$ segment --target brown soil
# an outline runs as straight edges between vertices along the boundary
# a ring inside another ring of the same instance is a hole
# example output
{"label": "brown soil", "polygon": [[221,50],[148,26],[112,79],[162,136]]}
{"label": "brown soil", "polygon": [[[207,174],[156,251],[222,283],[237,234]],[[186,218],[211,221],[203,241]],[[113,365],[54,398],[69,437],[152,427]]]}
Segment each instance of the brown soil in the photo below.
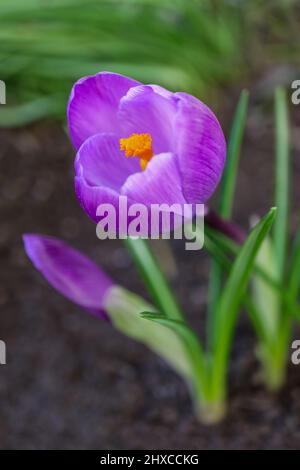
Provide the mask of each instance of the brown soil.
{"label": "brown soil", "polygon": [[[0,447],[10,449],[218,449],[257,449],[300,448],[300,368],[290,367],[287,384],[278,396],[270,396],[261,385],[254,353],[255,341],[252,329],[245,316],[241,318],[236,333],[230,373],[230,394],[228,416],[222,424],[207,429],[194,419],[188,393],[183,383],[161,360],[142,346],[116,332],[107,324],[87,315],[52,290],[30,264],[23,251],[21,236],[22,232],[38,232],[62,237],[91,256],[120,283],[144,295],[144,288],[122,244],[117,241],[99,242],[95,235],[95,228],[78,206],[73,190],[73,152],[66,136],[58,124],[43,123],[29,128],[0,132],[0,208],[1,212],[0,241],[1,270],[0,275],[0,338],[7,343],[7,365],[0,367]],[[252,104],[249,117],[240,170],[236,202],[235,219],[246,227],[251,213],[263,214],[272,204],[273,180],[273,145],[271,112],[267,105]],[[204,253],[184,252],[182,244],[173,244],[179,272],[173,281],[178,297],[198,331],[203,334],[207,285],[208,259]],[[298,204],[300,193],[299,137],[295,131],[300,123],[298,110],[293,110],[293,148],[294,206]],[[227,100],[223,121],[227,129],[235,99]],[[290,224],[294,233],[297,221],[295,206]]]}

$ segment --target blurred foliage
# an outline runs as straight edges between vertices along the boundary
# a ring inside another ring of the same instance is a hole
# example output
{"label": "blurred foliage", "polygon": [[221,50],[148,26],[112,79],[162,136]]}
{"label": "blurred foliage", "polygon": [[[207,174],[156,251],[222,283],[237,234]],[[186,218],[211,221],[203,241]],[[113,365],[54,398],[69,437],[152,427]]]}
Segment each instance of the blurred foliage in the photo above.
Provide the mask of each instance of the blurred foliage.
{"label": "blurred foliage", "polygon": [[225,2],[198,0],[50,0],[0,0],[0,77],[7,85],[7,106],[1,108],[0,125],[19,125],[47,115],[64,116],[67,98],[73,82],[82,76],[95,73],[102,70],[113,71],[131,76],[146,83],[158,83],[173,90],[181,89],[199,95],[204,94],[206,86],[212,87],[229,80],[237,73],[238,67],[240,29],[236,7]]}
{"label": "blurred foliage", "polygon": [[5,126],[19,125],[46,116],[64,117],[67,98],[73,82],[82,76],[105,70],[126,74],[146,83],[158,83],[173,90],[180,89],[201,96],[217,86],[227,84],[258,65],[279,57],[298,62],[299,10],[299,0],[88,0],[0,0],[0,78],[7,83],[7,106],[0,109],[0,125]]}

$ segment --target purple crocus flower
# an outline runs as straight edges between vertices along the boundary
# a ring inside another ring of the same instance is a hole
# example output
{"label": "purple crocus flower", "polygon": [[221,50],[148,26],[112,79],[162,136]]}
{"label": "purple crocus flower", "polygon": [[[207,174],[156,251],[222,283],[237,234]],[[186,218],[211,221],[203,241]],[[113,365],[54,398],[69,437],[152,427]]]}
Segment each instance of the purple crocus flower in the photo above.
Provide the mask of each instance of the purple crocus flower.
{"label": "purple crocus flower", "polygon": [[118,215],[118,201],[120,195],[127,196],[129,203],[141,203],[148,207],[152,204],[186,204],[205,203],[213,193],[220,179],[224,165],[226,153],[225,139],[220,125],[216,117],[208,107],[193,96],[181,92],[173,93],[157,85],[144,85],[130,78],[113,73],[103,72],[79,80],[73,87],[68,106],[68,120],[70,135],[77,152],[75,164],[75,183],[76,193],[83,208],[93,220],[98,221],[96,214],[97,207],[101,204],[112,203]]}
{"label": "purple crocus flower", "polygon": [[101,318],[107,318],[105,311],[105,298],[110,289],[114,286],[113,281],[91,260],[59,239],[51,237],[34,234],[24,234],[23,239],[26,253],[34,265],[43,275],[53,287],[67,298],[80,306],[89,312]]}

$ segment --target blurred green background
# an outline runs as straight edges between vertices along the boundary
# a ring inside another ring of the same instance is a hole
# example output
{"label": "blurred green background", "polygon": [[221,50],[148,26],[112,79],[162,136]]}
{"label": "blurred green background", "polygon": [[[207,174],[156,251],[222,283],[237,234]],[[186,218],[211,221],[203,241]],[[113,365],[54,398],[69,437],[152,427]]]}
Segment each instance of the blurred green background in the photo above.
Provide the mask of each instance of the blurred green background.
{"label": "blurred green background", "polygon": [[[8,365],[0,370],[0,448],[51,449],[131,449],[300,448],[300,368],[289,370],[287,385],[281,395],[272,397],[259,384],[253,329],[245,316],[241,316],[235,338],[230,374],[230,418],[219,427],[202,428],[194,418],[185,386],[166,365],[147,349],[123,336],[111,327],[85,314],[47,286],[26,257],[21,240],[22,232],[38,232],[62,238],[91,257],[119,284],[142,295],[146,295],[141,279],[121,241],[98,242],[93,224],[80,207],[74,193],[73,150],[64,129],[66,105],[73,82],[83,76],[105,70],[126,74],[146,83],[158,83],[172,90],[182,90],[195,94],[209,104],[217,115],[227,137],[241,88],[249,88],[251,97],[239,169],[233,219],[248,230],[250,214],[264,215],[274,203],[274,121],[273,94],[275,85],[282,84],[290,89],[292,79],[300,79],[300,0],[0,0],[0,80],[6,81],[7,105],[0,105],[0,126],[13,129],[0,129],[0,260],[0,338],[7,343]],[[205,330],[209,260],[203,249],[197,256],[176,243],[172,245],[177,263],[160,242],[156,248],[161,264],[170,277],[174,291],[196,330],[201,336]],[[291,157],[293,184],[291,215],[291,230],[294,234],[299,223],[300,179],[300,108],[290,103],[291,125]]]}
{"label": "blurred green background", "polygon": [[244,83],[264,65],[279,62],[298,63],[299,25],[297,20],[300,15],[299,1],[291,0],[260,1],[256,0],[90,0],[0,0],[0,77],[7,85],[7,106],[0,109],[0,125],[7,127],[21,125],[48,116],[63,117],[68,95],[73,82],[82,76],[103,70],[119,72],[133,77],[146,83],[159,83],[173,90],[184,90],[202,97],[223,89],[237,81]]}

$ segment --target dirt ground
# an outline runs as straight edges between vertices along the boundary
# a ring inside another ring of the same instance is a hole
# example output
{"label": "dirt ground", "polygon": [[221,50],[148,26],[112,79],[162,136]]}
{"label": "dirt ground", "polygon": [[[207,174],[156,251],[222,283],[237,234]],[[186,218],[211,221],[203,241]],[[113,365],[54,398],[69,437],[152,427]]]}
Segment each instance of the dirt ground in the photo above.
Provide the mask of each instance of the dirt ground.
{"label": "dirt ground", "polygon": [[[231,362],[228,416],[222,424],[209,428],[201,425],[194,419],[188,393],[183,383],[161,360],[142,346],[114,331],[109,325],[86,314],[55,292],[33,268],[23,252],[21,233],[38,232],[63,238],[92,257],[117,281],[138,293],[145,294],[142,283],[122,244],[117,241],[100,242],[96,237],[94,225],[80,209],[73,191],[73,152],[66,135],[59,124],[44,122],[24,129],[0,131],[0,217],[0,338],[7,343],[7,365],[0,367],[0,447],[8,449],[221,449],[280,449],[300,448],[300,367],[290,366],[286,386],[278,396],[269,396],[262,387],[254,354],[255,338],[246,317],[241,317],[237,329]],[[235,220],[247,228],[249,216],[255,213],[262,215],[272,204],[273,182],[273,125],[271,103],[260,104],[252,101],[243,149],[236,201]],[[195,328],[203,335],[206,304],[208,259],[204,253],[185,252],[181,243],[172,244],[177,263],[177,275],[172,281],[179,298]],[[299,111],[294,108],[292,112],[293,160],[293,207],[290,231],[295,232],[300,191],[300,166]],[[226,100],[220,117],[225,129],[229,126],[237,96],[231,94]]]}

